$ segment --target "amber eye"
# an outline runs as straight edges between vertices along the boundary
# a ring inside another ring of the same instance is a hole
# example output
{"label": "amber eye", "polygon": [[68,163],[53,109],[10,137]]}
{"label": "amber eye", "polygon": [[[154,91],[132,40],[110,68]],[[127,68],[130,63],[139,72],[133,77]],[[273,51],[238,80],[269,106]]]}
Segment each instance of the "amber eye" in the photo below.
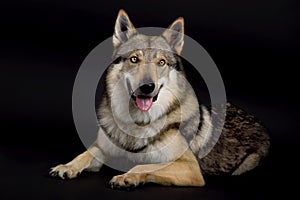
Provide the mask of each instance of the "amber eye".
{"label": "amber eye", "polygon": [[164,66],[166,63],[167,62],[163,59],[161,59],[158,64],[161,66]]}
{"label": "amber eye", "polygon": [[133,56],[131,58],[130,56],[130,61],[133,63],[137,63],[139,59],[137,58],[139,57]]}

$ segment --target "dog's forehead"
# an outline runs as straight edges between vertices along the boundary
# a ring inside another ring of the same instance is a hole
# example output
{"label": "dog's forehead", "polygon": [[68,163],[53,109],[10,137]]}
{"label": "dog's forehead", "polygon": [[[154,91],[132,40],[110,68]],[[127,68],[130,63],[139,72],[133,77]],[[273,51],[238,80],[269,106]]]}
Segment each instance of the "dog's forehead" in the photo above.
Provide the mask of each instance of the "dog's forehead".
{"label": "dog's forehead", "polygon": [[139,34],[138,34],[129,39],[127,42],[120,46],[118,50],[117,49],[117,54],[122,55],[124,55],[139,49],[140,50],[153,49],[153,50],[157,49],[158,50],[171,51],[171,48],[164,38],[160,36],[150,36]]}

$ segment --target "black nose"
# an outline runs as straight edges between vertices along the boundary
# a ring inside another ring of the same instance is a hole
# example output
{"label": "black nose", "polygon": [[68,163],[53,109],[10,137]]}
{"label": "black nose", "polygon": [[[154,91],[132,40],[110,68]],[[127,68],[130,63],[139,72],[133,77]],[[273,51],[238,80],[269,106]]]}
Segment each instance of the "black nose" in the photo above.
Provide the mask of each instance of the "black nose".
{"label": "black nose", "polygon": [[147,83],[149,84],[145,84],[139,87],[139,89],[140,89],[142,93],[147,94],[149,94],[154,91],[155,87],[155,84],[153,83]]}

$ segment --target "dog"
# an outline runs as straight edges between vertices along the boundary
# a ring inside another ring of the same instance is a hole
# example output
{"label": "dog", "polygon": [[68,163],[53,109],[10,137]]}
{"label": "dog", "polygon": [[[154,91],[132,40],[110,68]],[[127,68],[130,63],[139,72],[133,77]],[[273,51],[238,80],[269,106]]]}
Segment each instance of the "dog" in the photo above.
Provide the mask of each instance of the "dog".
{"label": "dog", "polygon": [[[205,186],[204,175],[218,175],[222,174],[239,175],[257,167],[268,153],[270,142],[268,131],[257,118],[230,103],[225,103],[226,113],[225,121],[220,137],[215,136],[215,128],[211,116],[214,111],[211,107],[201,105],[185,77],[185,72],[180,57],[184,42],[184,18],[178,18],[159,36],[148,36],[138,33],[125,11],[120,9],[116,20],[113,39],[114,50],[113,54],[114,62],[108,67],[105,79],[105,91],[98,111],[99,121],[99,131],[96,141],[84,152],[66,164],[62,164],[50,169],[50,176],[66,179],[76,178],[83,170],[92,171],[99,171],[102,165],[111,157],[125,156],[134,161],[144,163],[135,166],[125,173],[113,177],[109,183],[110,187],[116,189],[132,188],[150,182],[162,185],[187,186]],[[210,146],[214,146],[204,157],[198,156]]]}

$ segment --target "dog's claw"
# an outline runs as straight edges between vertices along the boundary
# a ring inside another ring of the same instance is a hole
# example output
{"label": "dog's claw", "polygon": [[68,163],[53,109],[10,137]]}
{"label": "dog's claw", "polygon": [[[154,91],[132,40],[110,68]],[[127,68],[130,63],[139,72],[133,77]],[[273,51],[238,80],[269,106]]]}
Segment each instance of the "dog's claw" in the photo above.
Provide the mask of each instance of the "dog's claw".
{"label": "dog's claw", "polygon": [[64,172],[63,174],[63,178],[68,179],[69,179],[69,177],[67,173],[68,172]]}
{"label": "dog's claw", "polygon": [[50,173],[49,171],[50,176],[59,178],[64,179],[72,179],[76,177],[80,174],[80,171],[78,169],[71,167],[73,166],[65,165],[59,165],[51,169]]}
{"label": "dog's claw", "polygon": [[57,177],[58,176],[58,172],[57,171],[53,171],[53,169],[51,169],[51,172],[50,170],[49,175],[53,177]]}
{"label": "dog's claw", "polygon": [[114,182],[111,180],[109,183],[109,187],[112,189],[118,189],[118,184]]}
{"label": "dog's claw", "polygon": [[139,184],[140,186],[141,184],[141,186],[145,184],[144,180],[143,182],[142,180]]}

